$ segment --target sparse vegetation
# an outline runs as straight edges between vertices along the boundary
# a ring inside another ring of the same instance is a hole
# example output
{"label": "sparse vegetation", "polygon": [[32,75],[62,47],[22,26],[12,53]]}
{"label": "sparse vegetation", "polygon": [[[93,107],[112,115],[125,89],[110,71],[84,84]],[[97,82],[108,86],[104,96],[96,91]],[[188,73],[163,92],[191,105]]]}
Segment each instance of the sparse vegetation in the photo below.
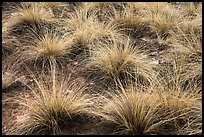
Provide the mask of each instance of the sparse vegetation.
{"label": "sparse vegetation", "polygon": [[3,134],[43,134],[47,135],[54,134],[120,134],[147,135],[151,134],[162,135],[202,135],[202,129],[202,15],[202,2],[79,2],[2,2],[2,9],[2,102],[2,130]]}
{"label": "sparse vegetation", "polygon": [[[20,81],[20,79],[17,74],[20,72],[20,62],[18,62],[18,60],[14,57],[11,55],[9,56],[5,59],[2,62],[2,90],[4,91],[8,89],[10,87],[15,83],[21,82]],[[11,60],[12,58],[12,62]]]}

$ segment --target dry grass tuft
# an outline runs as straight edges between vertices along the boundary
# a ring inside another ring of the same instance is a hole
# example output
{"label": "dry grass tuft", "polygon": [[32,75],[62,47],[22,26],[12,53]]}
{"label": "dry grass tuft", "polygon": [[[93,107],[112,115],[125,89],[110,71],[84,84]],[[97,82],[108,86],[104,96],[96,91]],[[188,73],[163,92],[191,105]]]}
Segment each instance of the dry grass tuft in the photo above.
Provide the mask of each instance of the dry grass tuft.
{"label": "dry grass tuft", "polygon": [[68,55],[70,52],[70,48],[72,44],[72,37],[67,33],[61,34],[61,32],[57,30],[46,30],[43,34],[39,35],[38,35],[34,30],[33,33],[36,38],[32,41],[28,42],[28,44],[20,48],[20,54],[23,61],[34,61],[36,65],[37,61],[38,62],[43,66],[47,63],[48,63],[53,59],[60,63],[61,63],[62,60],[66,61],[68,59]]}
{"label": "dry grass tuft", "polygon": [[73,34],[75,38],[75,40],[74,40],[76,45],[81,46],[88,47],[95,42],[102,40],[105,38],[109,38],[109,37],[113,38],[119,36],[119,32],[117,32],[116,28],[112,25],[104,22],[100,22],[97,18],[97,11],[93,12],[90,12],[89,9],[85,8],[86,9],[79,9],[81,10],[75,9],[75,11],[68,14],[68,19],[66,19],[67,24],[66,22],[65,26],[66,30],[71,31]]}
{"label": "dry grass tuft", "polygon": [[[170,5],[166,3],[148,3],[146,7],[148,9],[144,10],[143,17],[144,15],[144,21],[150,28],[150,30],[157,33],[157,35],[164,37],[168,36],[172,33],[170,32],[175,30],[178,23],[181,19],[181,17],[178,11],[172,7],[170,7]],[[177,12],[177,14],[173,14],[176,12]]]}
{"label": "dry grass tuft", "polygon": [[61,75],[56,73],[55,68],[49,73],[52,79],[48,79],[47,75],[43,75],[41,74],[39,78],[34,78],[35,86],[33,87],[28,86],[32,92],[33,98],[21,99],[20,98],[19,103],[25,107],[27,111],[24,115],[20,116],[17,120],[17,124],[14,130],[13,134],[60,134],[62,129],[68,126],[72,126],[68,123],[75,121],[77,117],[82,116],[92,116],[93,106],[93,102],[94,96],[87,93],[86,92],[88,88],[85,84],[79,83],[70,77],[71,75],[67,77]]}
{"label": "dry grass tuft", "polygon": [[122,93],[115,94],[111,94],[111,98],[106,98],[104,99],[106,103],[103,103],[106,105],[101,108],[101,116],[106,120],[110,122],[115,124],[115,130],[113,134],[130,134],[135,135],[150,134],[154,134],[159,131],[162,130],[162,124],[169,120],[166,120],[167,116],[165,110],[162,110],[161,105],[159,101],[159,95],[157,94],[146,93],[138,92],[134,89],[126,90],[127,89],[122,89]]}
{"label": "dry grass tuft", "polygon": [[164,135],[175,134],[201,134],[202,124],[202,119],[201,112],[202,110],[200,88],[198,87],[189,89],[184,92],[178,87],[171,89],[167,87],[161,86],[153,86],[149,88],[143,89],[139,89],[133,85],[128,88],[123,88],[115,93],[111,92],[109,97],[104,97],[104,106],[99,107],[99,113],[103,118],[111,123],[115,123],[114,127],[115,131],[114,130],[113,134],[131,134],[135,135],[150,134]]}
{"label": "dry grass tuft", "polygon": [[147,56],[143,55],[145,54],[140,53],[140,51],[132,45],[131,46],[130,40],[125,41],[127,42],[122,43],[116,42],[116,41],[112,43],[110,42],[101,43],[91,49],[91,57],[88,59],[87,68],[93,70],[97,70],[100,72],[104,73],[105,78],[115,80],[119,79],[124,81],[128,79],[124,79],[126,75],[127,76],[134,77],[134,78],[139,79],[143,82],[151,82],[151,80],[154,76],[154,72],[153,67],[155,66],[149,62]]}
{"label": "dry grass tuft", "polygon": [[123,8],[125,9],[121,12],[119,12],[115,9],[113,13],[113,15],[114,16],[110,17],[110,21],[111,21],[116,24],[121,24],[121,27],[125,29],[128,29],[136,31],[142,29],[144,26],[145,28],[144,23],[141,17],[135,14],[134,13],[134,9],[130,6],[132,5],[129,5]]}
{"label": "dry grass tuft", "polygon": [[[171,66],[171,69],[166,68],[168,67],[163,68],[163,71],[166,71],[166,73],[164,77],[170,79],[165,82],[171,85],[170,83],[174,83],[173,85],[180,83],[183,87],[187,87],[186,84],[191,84],[191,86],[199,84],[201,86],[202,86],[201,82],[202,74],[202,53],[201,44],[199,40],[194,39],[194,42],[186,43],[179,44],[172,46],[171,50],[168,51],[168,54],[166,51],[162,56],[163,60],[170,65],[167,66]],[[181,45],[184,44],[186,45]]]}
{"label": "dry grass tuft", "polygon": [[113,15],[116,10],[119,12],[120,12],[125,9],[124,8],[125,3],[121,2],[113,3],[115,2],[94,2],[90,3],[84,2],[82,6],[87,9],[91,12],[97,12],[97,18],[98,20],[103,22],[103,21],[107,22]]}
{"label": "dry grass tuft", "polygon": [[19,4],[21,5],[14,8],[16,8],[15,12],[11,13],[10,18],[8,18],[6,23],[5,25],[6,29],[9,33],[7,34],[23,34],[19,32],[21,32],[26,30],[26,27],[31,28],[37,26],[38,28],[39,24],[55,24],[59,23],[56,18],[55,18],[51,9],[47,9],[41,4],[34,3],[32,4]]}
{"label": "dry grass tuft", "polygon": [[182,135],[187,135],[194,134],[194,135],[198,134],[202,134],[202,130],[201,132],[202,126],[202,118],[201,114],[202,108],[201,102],[202,104],[202,99],[200,91],[201,91],[201,87],[199,86],[192,86],[184,91],[179,87],[181,86],[177,86],[172,89],[168,88],[164,89],[162,96],[162,101],[164,102],[164,106],[163,107],[167,109],[170,114],[171,112],[172,117],[176,117],[175,118],[170,124],[174,130],[175,130],[177,135],[184,134]]}

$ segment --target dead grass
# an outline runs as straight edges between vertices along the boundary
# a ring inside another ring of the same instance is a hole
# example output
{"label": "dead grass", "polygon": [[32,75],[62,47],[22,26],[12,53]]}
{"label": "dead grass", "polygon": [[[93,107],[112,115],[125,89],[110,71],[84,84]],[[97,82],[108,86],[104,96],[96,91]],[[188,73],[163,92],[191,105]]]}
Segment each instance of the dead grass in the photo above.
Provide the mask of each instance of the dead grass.
{"label": "dead grass", "polygon": [[65,128],[66,125],[72,121],[78,116],[93,116],[92,109],[94,96],[87,93],[86,92],[88,88],[85,84],[79,83],[73,79],[69,75],[68,77],[57,74],[54,68],[49,74],[52,79],[48,79],[47,75],[40,75],[39,79],[34,76],[33,78],[36,86],[32,87],[28,86],[33,95],[33,98],[26,98],[18,100],[20,104],[27,108],[25,115],[20,116],[17,120],[17,124],[14,130],[13,134],[60,134],[61,129]]}
{"label": "dead grass", "polygon": [[134,89],[134,87],[133,86],[130,90],[122,89],[122,93],[120,90],[119,92],[121,93],[115,94],[111,94],[110,98],[105,98],[105,104],[101,109],[99,113],[103,118],[110,122],[114,122],[115,126],[113,134],[122,134],[122,135],[126,134],[137,135],[152,134],[156,134],[156,132],[162,131],[162,124],[164,124],[168,121],[167,116],[168,116],[166,112],[162,108],[159,100],[159,96],[158,94],[154,94],[147,92],[144,93]]}
{"label": "dead grass", "polygon": [[[202,134],[202,61],[202,2],[177,2],[173,3],[165,2],[86,2],[79,3],[61,2],[4,2],[2,5],[2,52],[3,56],[2,61],[2,91],[7,94],[8,89],[12,91],[12,87],[18,86],[18,82],[23,83],[27,86],[32,95],[30,98],[21,98],[17,101],[26,110],[21,110],[24,114],[17,118],[17,125],[7,130],[14,134],[64,134],[72,123],[80,121],[79,117],[87,118],[83,116],[100,116],[102,121],[110,124],[110,130],[115,129],[112,134],[132,134],[136,135],[145,134],[151,134],[162,135],[166,134],[187,135],[193,135]],[[29,76],[34,80],[22,79],[21,75],[27,75],[26,69],[30,70]],[[83,81],[87,78],[87,83],[78,81]],[[27,90],[25,87],[20,90]],[[94,92],[88,92],[93,89]]]}
{"label": "dead grass", "polygon": [[[19,84],[18,82],[20,82],[20,76],[19,78],[17,74],[20,72],[20,63],[16,57],[15,59],[15,57],[11,55],[9,56],[5,59],[2,60],[2,91],[6,91],[8,89],[13,86],[13,85],[18,83]],[[12,62],[11,60],[12,58]]]}
{"label": "dead grass", "polygon": [[89,48],[91,44],[96,43],[99,41],[106,39],[116,39],[123,38],[123,36],[124,35],[120,34],[118,27],[114,25],[104,22],[100,22],[97,18],[97,11],[91,12],[90,13],[89,8],[85,7],[87,8],[81,8],[80,10],[76,9],[75,10],[75,11],[68,14],[68,18],[65,24],[65,28],[66,30],[71,32],[75,38],[74,41],[76,46],[83,48]]}
{"label": "dead grass", "polygon": [[55,29],[56,30],[51,30],[47,29],[49,30],[44,31],[44,33],[40,35],[36,33],[34,29],[34,31],[32,31],[34,38],[34,40],[32,41],[28,41],[28,44],[19,48],[19,54],[21,57],[23,62],[27,62],[27,61],[31,62],[35,62],[36,65],[42,65],[42,68],[44,68],[43,66],[48,63],[50,63],[53,58],[55,60],[60,64],[62,60],[66,60],[69,59],[70,50],[70,46],[71,48],[73,42],[72,41],[73,38],[67,33],[62,34],[61,32]]}
{"label": "dead grass", "polygon": [[149,62],[147,57],[143,54],[136,48],[131,45],[130,40],[125,41],[127,42],[122,43],[116,42],[112,43],[106,42],[96,46],[91,49],[91,56],[88,60],[87,67],[89,69],[101,71],[104,73],[104,77],[107,77],[107,79],[111,78],[113,80],[119,79],[125,81],[125,76],[129,76],[131,77],[136,76],[136,79],[140,79],[141,77],[141,81],[145,83],[146,80],[147,84],[149,81],[151,84],[151,79],[153,79],[154,75],[154,71],[153,69],[154,65]]}
{"label": "dead grass", "polygon": [[[190,134],[194,134],[194,135],[203,133],[202,132],[201,130],[202,128],[202,117],[200,114],[200,113],[202,110],[201,99],[202,101],[201,92],[200,94],[201,87],[197,85],[198,86],[192,86],[184,91],[178,86],[173,89],[165,89],[164,93],[162,96],[162,98],[164,102],[165,108],[168,109],[172,116],[176,118],[172,121],[172,122],[176,132],[177,132],[178,136],[180,134],[186,134],[184,135]],[[191,129],[191,132],[188,131]]]}
{"label": "dead grass", "polygon": [[[183,84],[184,87],[190,83],[192,87],[194,84],[198,84],[201,85],[202,69],[202,55],[201,44],[199,41],[199,40],[194,39],[194,42],[186,43],[183,42],[184,45],[179,44],[172,46],[172,49],[167,52],[169,53],[164,52],[164,53],[162,56],[164,60],[170,64],[171,64],[172,68],[173,69],[169,70],[168,71],[165,76],[165,77],[170,79],[174,81],[173,83],[175,83],[173,85],[178,82]],[[168,68],[163,68],[166,69]]]}
{"label": "dead grass", "polygon": [[14,30],[21,26],[23,24],[32,24],[30,25],[36,24],[40,22],[56,22],[56,19],[55,21],[54,16],[51,10],[46,9],[42,6],[37,4],[32,4],[32,6],[30,7],[24,4],[22,4],[21,7],[17,7],[16,11],[13,13],[11,13],[11,16],[7,22],[6,26],[8,30],[8,31],[14,29]]}
{"label": "dead grass", "polygon": [[121,87],[116,93],[110,92],[108,97],[104,97],[104,101],[103,106],[99,107],[99,113],[103,118],[111,123],[115,123],[114,127],[115,131],[114,130],[113,134],[126,134],[139,135],[154,134],[158,135],[179,134],[201,134],[202,124],[202,118],[200,114],[202,110],[200,99],[201,100],[200,87],[195,88],[191,88],[185,91],[181,90],[178,86],[173,89],[163,86],[153,86],[149,88],[139,89],[133,85],[128,88]]}

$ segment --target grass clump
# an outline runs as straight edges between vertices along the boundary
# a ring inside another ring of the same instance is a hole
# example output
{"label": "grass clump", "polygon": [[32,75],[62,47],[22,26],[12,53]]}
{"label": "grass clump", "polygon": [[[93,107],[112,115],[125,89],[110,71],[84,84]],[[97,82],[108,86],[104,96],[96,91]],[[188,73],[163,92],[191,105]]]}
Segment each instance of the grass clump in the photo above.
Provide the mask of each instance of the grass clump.
{"label": "grass clump", "polygon": [[25,30],[28,30],[30,28],[37,28],[36,32],[37,31],[42,31],[40,30],[44,28],[39,26],[43,25],[41,24],[50,26],[48,25],[54,26],[56,25],[58,21],[57,20],[54,16],[51,9],[46,8],[41,4],[34,3],[30,4],[19,3],[15,8],[14,13],[13,11],[10,15],[9,14],[10,18],[8,18],[6,23],[5,25],[6,29],[9,33],[7,34],[11,34],[15,36],[22,35],[28,31]]}
{"label": "grass clump", "polygon": [[157,86],[148,88],[144,88],[140,89],[133,85],[128,88],[121,87],[116,93],[111,92],[108,97],[104,97],[104,105],[100,107],[99,111],[99,115],[103,117],[107,121],[110,123],[113,123],[112,127],[114,130],[111,134],[134,135],[147,135],[151,134],[162,135],[172,135],[187,134],[185,135],[194,134],[201,134],[202,124],[202,118],[201,113],[202,109],[201,100],[201,95],[199,92],[200,89],[195,87],[187,90],[185,92],[178,87],[172,89],[167,87],[161,86]]}
{"label": "grass clump", "polygon": [[115,80],[119,79],[119,80],[123,81],[128,80],[124,77],[133,77],[144,84],[146,81],[146,84],[149,83],[154,76],[154,71],[153,69],[154,65],[149,62],[147,57],[143,54],[136,48],[132,45],[131,46],[130,40],[125,41],[127,42],[121,43],[123,42],[120,43],[116,41],[112,42],[106,42],[96,46],[92,48],[90,52],[91,52],[90,58],[88,59],[87,68],[92,70],[95,71],[101,72],[105,75],[101,76],[106,80],[110,79]]}
{"label": "grass clump", "polygon": [[60,63],[64,60],[65,61],[68,59],[70,51],[70,48],[72,44],[72,37],[68,36],[70,35],[66,33],[65,34],[61,34],[60,31],[56,30],[47,30],[42,35],[38,35],[36,32],[33,32],[33,36],[37,37],[33,40],[35,41],[28,42],[28,44],[27,46],[23,46],[19,51],[21,52],[19,54],[24,62],[28,61],[38,63],[40,63],[36,65],[42,65],[43,68],[45,64],[50,63],[52,59],[53,59],[59,63]]}
{"label": "grass clump", "polygon": [[161,97],[162,97],[163,106],[166,110],[168,112],[172,115],[170,116],[175,118],[169,123],[169,127],[174,130],[177,135],[195,135],[202,134],[202,118],[201,114],[202,108],[202,99],[201,95],[202,93],[200,92],[201,88],[199,85],[195,86],[189,86],[189,88],[186,88],[185,91],[181,88],[179,87],[182,87],[178,85],[173,88],[164,88],[163,92]]}
{"label": "grass clump", "polygon": [[[202,69],[202,55],[201,44],[199,41],[199,40],[194,39],[193,42],[185,43],[179,43],[172,46],[171,49],[168,50],[168,52],[164,52],[162,55],[161,54],[163,61],[170,65],[166,65],[166,67],[162,69],[163,68],[161,66],[162,71],[166,71],[164,77],[165,80],[167,80],[166,83],[175,83],[172,85],[176,85],[178,83],[184,87],[188,87],[189,83],[191,86],[199,84],[201,87]],[[172,66],[168,68],[167,66]]]}
{"label": "grass clump", "polygon": [[162,128],[162,124],[164,124],[167,117],[165,110],[162,110],[161,106],[161,102],[159,100],[159,95],[155,94],[138,92],[133,89],[130,90],[122,89],[122,94],[121,92],[117,94],[111,94],[110,98],[105,98],[105,106],[102,107],[100,112],[102,112],[101,114],[103,118],[111,123],[115,123],[114,129],[115,129],[113,133],[111,134],[119,134],[126,135],[124,134],[135,135],[156,134],[156,132],[158,132],[163,129]]}
{"label": "grass clump", "polygon": [[26,114],[21,116],[17,119],[17,123],[16,128],[13,133],[16,134],[60,134],[62,129],[67,127],[70,122],[75,121],[77,117],[82,116],[92,116],[93,108],[93,101],[94,97],[86,92],[87,90],[87,86],[77,82],[70,77],[63,77],[57,73],[54,69],[51,73],[51,79],[47,79],[46,76],[41,75],[40,80],[34,77],[35,85],[34,87],[30,87],[32,94],[33,98],[21,99],[19,100],[20,104],[27,108]]}
{"label": "grass clump", "polygon": [[73,34],[74,38],[75,47],[78,49],[80,49],[85,50],[90,48],[92,44],[99,43],[97,42],[103,41],[106,39],[111,40],[120,39],[124,39],[124,35],[120,33],[121,29],[117,24],[113,24],[108,22],[102,21],[99,20],[97,16],[98,14],[98,10],[96,10],[92,11],[89,6],[86,5],[88,4],[83,4],[85,5],[81,5],[81,9],[74,8],[76,9],[72,12],[68,13],[68,16],[65,21],[64,26],[65,30],[66,30],[72,34]]}

